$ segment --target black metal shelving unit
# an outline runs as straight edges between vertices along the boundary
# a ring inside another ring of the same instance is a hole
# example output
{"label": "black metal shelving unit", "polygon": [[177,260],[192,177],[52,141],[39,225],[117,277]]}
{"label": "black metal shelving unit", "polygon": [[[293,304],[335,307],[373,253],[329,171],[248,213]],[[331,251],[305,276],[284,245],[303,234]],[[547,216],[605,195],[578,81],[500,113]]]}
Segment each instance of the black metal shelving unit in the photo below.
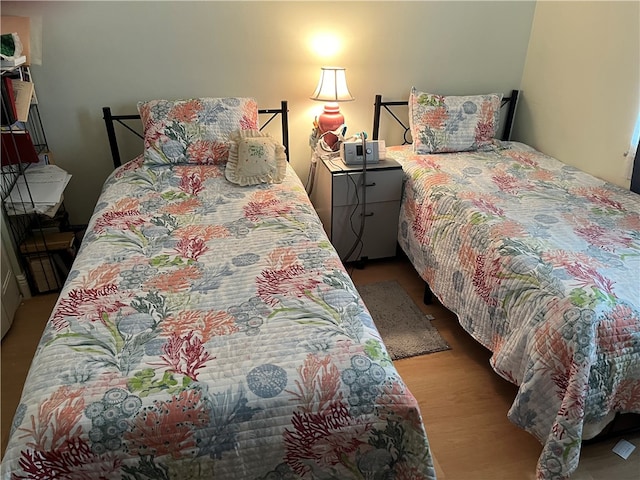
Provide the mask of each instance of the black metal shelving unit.
{"label": "black metal shelving unit", "polygon": [[[67,235],[59,235],[69,228],[68,214],[64,207],[63,199],[45,215],[38,212],[25,175],[32,166],[21,158],[17,142],[17,135],[24,135],[25,130],[29,134],[35,153],[39,155],[49,151],[48,145],[34,90],[26,123],[17,121],[9,125],[2,125],[3,142],[0,193],[4,223],[10,230],[13,247],[26,275],[32,293],[37,294],[59,290],[64,282],[66,270],[70,264],[70,258],[60,258],[61,249],[59,243]],[[20,66],[9,70],[2,69],[2,77],[8,76],[26,81],[33,82],[29,66]],[[17,183],[24,182],[26,186],[16,200],[9,202],[9,198]],[[2,97],[3,118],[11,118],[8,109],[12,107]],[[14,155],[8,155],[8,148],[13,148]]]}

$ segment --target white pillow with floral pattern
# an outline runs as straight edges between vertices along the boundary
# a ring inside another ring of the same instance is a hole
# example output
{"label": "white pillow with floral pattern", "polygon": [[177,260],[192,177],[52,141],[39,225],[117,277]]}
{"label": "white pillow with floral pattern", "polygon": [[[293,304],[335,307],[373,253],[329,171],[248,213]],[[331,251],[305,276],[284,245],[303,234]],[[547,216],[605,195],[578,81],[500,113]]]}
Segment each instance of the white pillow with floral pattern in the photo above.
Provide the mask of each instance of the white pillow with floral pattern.
{"label": "white pillow with floral pattern", "polygon": [[141,117],[144,131],[144,163],[149,164],[163,165],[170,164],[222,164],[227,161],[231,144],[230,135],[237,130],[258,129],[258,109],[256,101],[251,98],[229,97],[227,98],[200,98],[181,100],[155,100],[138,103],[137,107]]}
{"label": "white pillow with floral pattern", "polygon": [[498,128],[502,94],[493,94],[466,96],[445,96],[421,92],[412,86],[409,99],[409,120],[414,152],[423,154],[428,153],[436,153],[470,151],[492,144]]}

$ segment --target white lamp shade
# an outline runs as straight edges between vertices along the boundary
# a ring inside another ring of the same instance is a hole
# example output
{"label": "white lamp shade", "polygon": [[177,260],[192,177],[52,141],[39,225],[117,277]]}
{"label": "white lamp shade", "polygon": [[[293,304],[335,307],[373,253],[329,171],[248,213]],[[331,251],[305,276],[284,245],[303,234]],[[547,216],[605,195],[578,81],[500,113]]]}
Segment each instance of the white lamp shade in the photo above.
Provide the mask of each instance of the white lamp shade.
{"label": "white lamp shade", "polygon": [[346,79],[345,69],[340,67],[321,67],[321,74],[319,82],[314,93],[310,98],[314,100],[329,102],[337,102],[354,100],[348,89]]}

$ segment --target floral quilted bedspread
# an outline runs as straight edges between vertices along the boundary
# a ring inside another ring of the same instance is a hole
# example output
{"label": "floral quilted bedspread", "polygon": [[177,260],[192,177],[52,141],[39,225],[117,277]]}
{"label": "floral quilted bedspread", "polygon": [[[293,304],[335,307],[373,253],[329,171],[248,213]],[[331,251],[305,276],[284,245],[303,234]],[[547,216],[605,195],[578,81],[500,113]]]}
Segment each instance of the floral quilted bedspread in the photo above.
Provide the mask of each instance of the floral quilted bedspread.
{"label": "floral quilted bedspread", "polygon": [[3,479],[188,479],[203,478],[264,479],[427,479],[436,478],[418,404],[394,368],[372,319],[326,236],[299,179],[289,166],[284,183],[241,187],[224,180],[224,166],[187,165],[147,167],[138,159],[116,170],[106,182],[73,267],[38,346],[15,417],[2,468]]}
{"label": "floral quilted bedspread", "polygon": [[388,148],[388,155],[402,163],[406,182],[400,217],[399,242],[420,274],[443,304],[456,313],[462,326],[493,353],[490,364],[499,374],[520,388],[508,415],[512,422],[536,436],[544,445],[537,469],[538,478],[553,479],[567,477],[578,465],[582,437],[617,412],[640,412],[640,196],[581,172],[523,144],[508,141],[483,151],[422,156],[413,154],[410,146]]}

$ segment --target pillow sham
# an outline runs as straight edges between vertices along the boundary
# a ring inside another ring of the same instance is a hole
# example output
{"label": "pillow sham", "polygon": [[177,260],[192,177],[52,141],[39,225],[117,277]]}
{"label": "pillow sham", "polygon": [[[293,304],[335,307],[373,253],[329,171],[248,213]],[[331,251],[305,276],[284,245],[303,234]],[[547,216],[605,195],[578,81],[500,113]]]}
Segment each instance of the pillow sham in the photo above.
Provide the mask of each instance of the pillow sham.
{"label": "pillow sham", "polygon": [[498,127],[502,94],[494,94],[463,96],[445,96],[421,92],[412,86],[409,99],[409,121],[413,142],[413,152],[418,153],[435,153],[472,151],[492,143]]}
{"label": "pillow sham", "polygon": [[285,148],[267,133],[263,133],[257,130],[240,130],[231,135],[231,142],[228,161],[225,168],[225,177],[231,182],[243,186],[264,183],[281,183],[286,173],[286,159]]}
{"label": "pillow sham", "polygon": [[237,130],[258,129],[258,110],[257,103],[253,98],[229,97],[227,98],[199,98],[180,100],[155,100],[144,102],[138,102],[137,106],[142,120],[144,135],[144,164],[160,165],[173,164],[224,164],[228,158],[231,133]]}

